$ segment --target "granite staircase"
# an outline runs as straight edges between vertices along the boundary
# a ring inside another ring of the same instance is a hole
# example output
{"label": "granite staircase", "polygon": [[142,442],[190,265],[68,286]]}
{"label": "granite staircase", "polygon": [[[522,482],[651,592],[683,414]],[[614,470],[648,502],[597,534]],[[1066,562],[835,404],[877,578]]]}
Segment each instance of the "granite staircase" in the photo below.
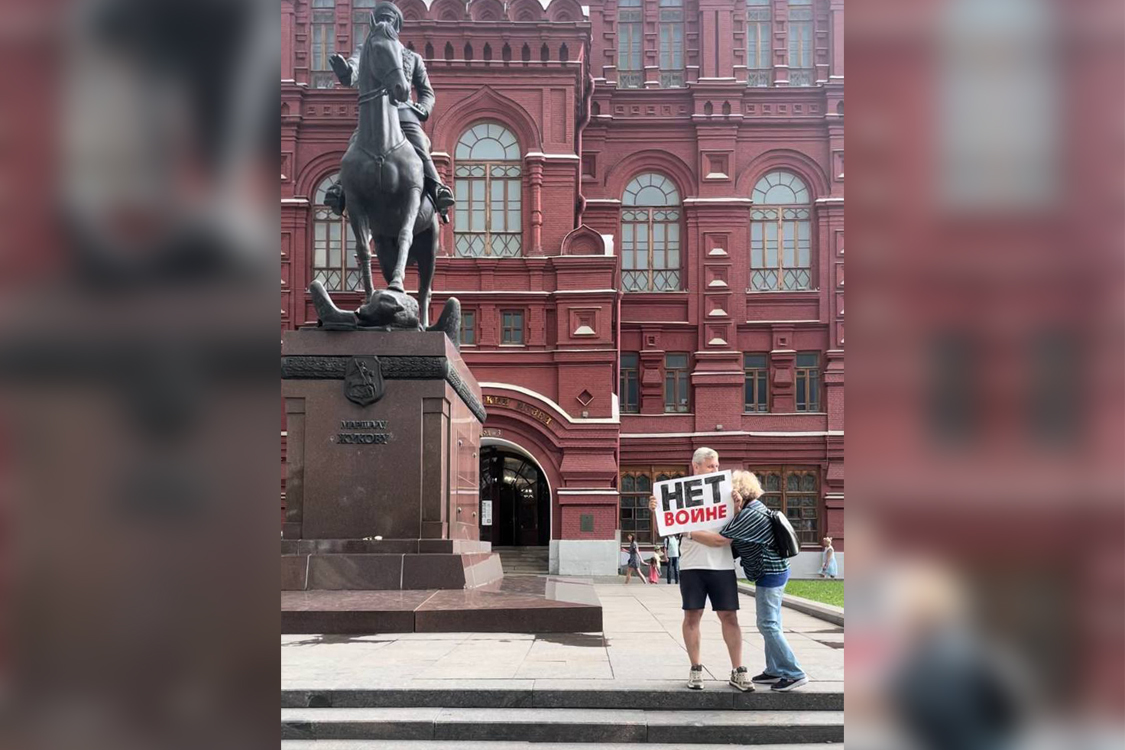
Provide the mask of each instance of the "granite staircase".
{"label": "granite staircase", "polygon": [[502,563],[503,573],[507,575],[547,575],[549,571],[549,547],[493,547],[492,551],[499,554]]}
{"label": "granite staircase", "polygon": [[410,750],[463,749],[495,750],[567,748],[665,748],[743,746],[797,750],[844,742],[843,695],[841,683],[813,683],[801,690],[779,695],[763,688],[753,693],[741,693],[719,682],[702,691],[688,691],[681,682],[648,681],[605,688],[554,684],[549,680],[528,680],[482,688],[473,685],[399,689],[282,691],[282,750]]}

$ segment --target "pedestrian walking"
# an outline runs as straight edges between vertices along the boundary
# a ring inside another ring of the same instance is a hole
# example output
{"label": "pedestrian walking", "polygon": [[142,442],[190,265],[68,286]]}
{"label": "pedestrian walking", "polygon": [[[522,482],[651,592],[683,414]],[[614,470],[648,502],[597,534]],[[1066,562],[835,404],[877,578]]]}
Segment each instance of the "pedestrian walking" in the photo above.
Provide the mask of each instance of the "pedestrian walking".
{"label": "pedestrian walking", "polygon": [[643,584],[647,584],[645,577],[640,568],[642,562],[640,556],[639,547],[632,534],[627,534],[627,540],[629,543],[626,549],[628,556],[625,585],[628,585],[634,570]]}
{"label": "pedestrian walking", "polygon": [[832,545],[833,541],[832,537],[825,537],[822,541],[822,564],[819,575],[822,579],[826,577],[834,579],[838,576],[838,568],[835,556],[835,551]]}
{"label": "pedestrian walking", "polygon": [[662,561],[662,555],[661,548],[658,547],[653,550],[652,556],[649,562],[649,582],[655,584],[659,582],[660,572],[660,565]]}
{"label": "pedestrian walking", "polygon": [[680,569],[680,535],[673,535],[668,537],[664,538],[664,544],[666,563],[666,572],[667,582],[669,585],[674,581],[678,585],[680,581],[679,573]]}

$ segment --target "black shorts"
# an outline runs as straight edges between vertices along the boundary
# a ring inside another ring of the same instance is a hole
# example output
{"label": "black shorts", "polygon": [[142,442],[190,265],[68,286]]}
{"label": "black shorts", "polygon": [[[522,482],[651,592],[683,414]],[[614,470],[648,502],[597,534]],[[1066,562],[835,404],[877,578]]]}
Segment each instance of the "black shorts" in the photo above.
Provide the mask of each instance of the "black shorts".
{"label": "black shorts", "polygon": [[684,610],[703,610],[709,597],[713,611],[737,611],[739,607],[739,597],[735,570],[720,570],[690,569],[680,571],[680,587]]}

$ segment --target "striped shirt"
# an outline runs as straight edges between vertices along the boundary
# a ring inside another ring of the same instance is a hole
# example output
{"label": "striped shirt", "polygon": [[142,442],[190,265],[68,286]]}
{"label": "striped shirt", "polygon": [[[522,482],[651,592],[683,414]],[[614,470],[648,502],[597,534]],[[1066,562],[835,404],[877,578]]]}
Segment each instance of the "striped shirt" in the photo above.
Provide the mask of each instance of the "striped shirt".
{"label": "striped shirt", "polygon": [[719,532],[723,536],[732,540],[732,549],[735,555],[739,556],[747,579],[756,583],[762,576],[786,572],[789,568],[789,561],[778,556],[772,547],[773,541],[772,527],[766,506],[757,499],[749,504]]}

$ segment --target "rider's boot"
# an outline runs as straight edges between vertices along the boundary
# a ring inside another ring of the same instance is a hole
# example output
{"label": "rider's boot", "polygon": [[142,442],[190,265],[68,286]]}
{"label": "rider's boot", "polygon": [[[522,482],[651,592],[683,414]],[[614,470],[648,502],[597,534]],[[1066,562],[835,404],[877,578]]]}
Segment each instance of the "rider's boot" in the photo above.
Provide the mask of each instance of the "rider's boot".
{"label": "rider's boot", "polygon": [[443,224],[449,224],[448,209],[456,203],[453,195],[449,188],[443,184],[434,180],[428,178],[425,180],[427,193],[440,216]]}
{"label": "rider's boot", "polygon": [[344,192],[341,184],[337,181],[327,189],[325,193],[324,204],[330,208],[332,212],[338,216],[342,216],[345,209],[345,201]]}

